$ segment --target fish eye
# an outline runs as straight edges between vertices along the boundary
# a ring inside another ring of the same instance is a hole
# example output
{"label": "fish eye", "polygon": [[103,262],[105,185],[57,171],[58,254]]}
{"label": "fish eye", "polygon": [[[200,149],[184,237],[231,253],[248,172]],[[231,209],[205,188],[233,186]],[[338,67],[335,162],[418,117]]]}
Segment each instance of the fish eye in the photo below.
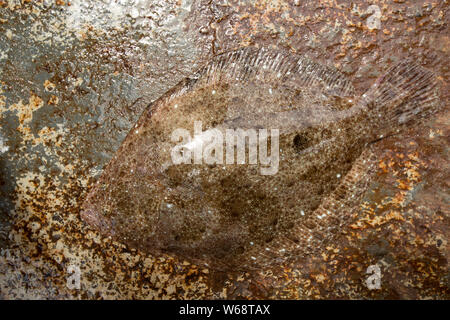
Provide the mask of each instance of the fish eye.
{"label": "fish eye", "polygon": [[297,134],[296,134],[293,139],[293,148],[298,152],[299,152],[307,148],[309,143],[307,142],[309,142],[306,136],[305,135]]}

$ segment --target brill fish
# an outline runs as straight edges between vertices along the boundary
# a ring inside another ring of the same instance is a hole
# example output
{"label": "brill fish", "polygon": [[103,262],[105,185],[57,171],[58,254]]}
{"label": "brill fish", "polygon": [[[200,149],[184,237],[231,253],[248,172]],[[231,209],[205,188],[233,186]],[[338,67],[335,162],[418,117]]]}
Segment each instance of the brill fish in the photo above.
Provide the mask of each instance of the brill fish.
{"label": "brill fish", "polygon": [[[247,270],[273,266],[306,254],[322,243],[330,240],[339,230],[339,212],[323,205],[342,196],[342,190],[351,189],[350,171],[368,144],[427,118],[438,109],[437,86],[433,73],[410,61],[403,61],[393,66],[362,96],[357,97],[351,82],[337,71],[302,56],[276,50],[250,47],[219,55],[193,75],[185,79],[148,107],[130,132],[88,195],[81,212],[82,218],[103,234],[153,255],[168,254],[219,270]],[[220,139],[208,151],[215,161],[203,161],[211,131]],[[182,141],[172,139],[176,130],[186,133]],[[237,139],[245,144],[238,160]],[[182,161],[173,161],[174,150],[178,150]],[[238,132],[235,142],[226,135]]]}

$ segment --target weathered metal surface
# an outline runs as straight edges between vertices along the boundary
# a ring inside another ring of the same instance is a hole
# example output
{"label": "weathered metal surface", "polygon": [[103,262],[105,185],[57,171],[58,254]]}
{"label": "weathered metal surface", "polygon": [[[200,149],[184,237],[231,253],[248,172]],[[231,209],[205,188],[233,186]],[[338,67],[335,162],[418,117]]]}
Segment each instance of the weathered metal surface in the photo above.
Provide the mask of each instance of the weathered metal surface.
{"label": "weathered metal surface", "polygon": [[[340,3],[333,1],[130,1],[0,1],[0,226],[0,293],[3,298],[338,298],[449,298],[448,118],[448,1],[383,1]],[[363,93],[378,76],[397,60],[412,57],[435,73],[441,83],[441,99],[445,109],[431,121],[404,133],[383,139],[371,145],[359,167],[364,177],[364,200],[351,208],[352,219],[337,241],[317,254],[303,257],[300,264],[248,273],[218,273],[170,257],[154,258],[103,237],[82,223],[78,210],[88,190],[145,107],[214,54],[250,44],[279,47],[308,55],[315,60],[335,67],[348,76],[359,93]],[[378,263],[382,273],[380,290],[369,290],[365,284],[367,267]],[[81,286],[80,290],[67,288],[68,267],[72,264],[81,268]],[[371,4],[380,9],[379,19],[376,9],[368,10]]]}

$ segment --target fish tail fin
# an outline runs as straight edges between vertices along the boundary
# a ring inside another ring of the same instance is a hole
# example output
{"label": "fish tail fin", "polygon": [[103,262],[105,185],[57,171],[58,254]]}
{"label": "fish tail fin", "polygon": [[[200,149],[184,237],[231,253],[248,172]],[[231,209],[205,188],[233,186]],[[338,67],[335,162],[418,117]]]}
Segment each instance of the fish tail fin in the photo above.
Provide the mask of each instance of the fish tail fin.
{"label": "fish tail fin", "polygon": [[437,87],[437,80],[434,74],[430,71],[411,61],[402,61],[389,69],[384,75],[377,79],[375,83],[363,97],[363,103],[369,108],[372,118],[383,127],[392,129],[399,125],[405,124],[425,118],[436,111],[439,105]]}

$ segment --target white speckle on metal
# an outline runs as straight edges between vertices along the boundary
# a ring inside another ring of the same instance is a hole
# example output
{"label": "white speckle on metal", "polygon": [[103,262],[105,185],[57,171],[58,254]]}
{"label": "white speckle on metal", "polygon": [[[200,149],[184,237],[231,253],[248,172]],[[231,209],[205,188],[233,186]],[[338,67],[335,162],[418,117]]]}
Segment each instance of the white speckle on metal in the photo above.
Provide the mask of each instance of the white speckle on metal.
{"label": "white speckle on metal", "polygon": [[4,139],[0,134],[0,154],[6,153],[9,149],[10,148],[6,145],[5,144],[6,140],[4,140]]}

